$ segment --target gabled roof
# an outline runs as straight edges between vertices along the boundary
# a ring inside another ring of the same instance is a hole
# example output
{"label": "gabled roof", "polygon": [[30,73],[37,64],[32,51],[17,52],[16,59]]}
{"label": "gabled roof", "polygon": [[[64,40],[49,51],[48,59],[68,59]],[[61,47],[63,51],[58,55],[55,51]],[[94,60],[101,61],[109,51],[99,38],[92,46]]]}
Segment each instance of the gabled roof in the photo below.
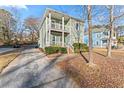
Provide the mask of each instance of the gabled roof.
{"label": "gabled roof", "polygon": [[[45,12],[41,20],[41,24],[40,25],[41,27],[44,21],[46,16],[48,16],[49,12],[51,12],[51,14],[55,15],[51,17],[55,17],[55,18],[58,17],[59,18],[60,16],[60,19],[63,15],[65,18],[65,20],[69,20],[67,19],[72,18],[73,19],[81,22],[84,23],[84,21],[80,19],[76,18],[64,13],[53,9],[47,8],[46,8]],[[58,16],[56,16],[56,15],[57,15]]]}
{"label": "gabled roof", "polygon": [[109,25],[96,25],[92,26],[93,29],[97,29],[104,28],[109,29]]}
{"label": "gabled roof", "polygon": [[[92,27],[92,31],[93,33],[97,33],[105,31],[108,31],[109,30],[109,26],[107,25],[93,25]],[[88,33],[88,31],[84,31],[86,32],[83,34],[87,35]]]}
{"label": "gabled roof", "polygon": [[71,18],[78,21],[83,22],[84,22],[84,21],[78,18],[73,17],[67,14],[53,9],[47,8],[45,14],[46,15],[48,14],[46,13],[52,12],[50,13],[55,13],[59,15],[60,13],[61,17],[62,17],[62,16]]}

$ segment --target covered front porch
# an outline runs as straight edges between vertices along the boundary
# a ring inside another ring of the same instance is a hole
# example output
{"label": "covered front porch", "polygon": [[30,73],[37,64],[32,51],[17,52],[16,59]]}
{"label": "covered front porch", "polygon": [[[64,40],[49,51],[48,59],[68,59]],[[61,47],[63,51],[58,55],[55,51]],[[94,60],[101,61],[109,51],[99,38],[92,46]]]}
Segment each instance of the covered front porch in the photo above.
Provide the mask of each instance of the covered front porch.
{"label": "covered front porch", "polygon": [[[51,30],[51,34],[50,39],[51,37],[50,42],[50,46],[59,46],[66,47],[68,44],[69,37],[69,33],[68,32],[64,32],[53,30]],[[65,40],[62,40],[63,39]]]}

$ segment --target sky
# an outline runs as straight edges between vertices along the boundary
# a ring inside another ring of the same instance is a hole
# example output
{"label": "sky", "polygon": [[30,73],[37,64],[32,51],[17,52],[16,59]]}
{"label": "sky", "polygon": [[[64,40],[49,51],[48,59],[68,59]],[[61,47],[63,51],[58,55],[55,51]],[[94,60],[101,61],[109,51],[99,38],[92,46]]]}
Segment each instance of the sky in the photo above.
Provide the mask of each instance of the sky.
{"label": "sky", "polygon": [[10,12],[12,7],[18,9],[20,13],[21,17],[22,20],[26,19],[26,18],[31,16],[32,17],[36,17],[41,18],[44,13],[46,8],[50,8],[63,12],[68,14],[72,16],[77,18],[81,18],[81,13],[80,9],[81,11],[81,6],[75,5],[67,5],[69,6],[63,5],[27,5],[17,6],[13,6],[7,5],[9,6],[5,5],[7,6],[0,6],[0,8],[3,8],[9,10]]}
{"label": "sky", "polygon": [[[31,17],[42,18],[42,17],[44,13],[46,8],[50,8],[63,12],[72,16],[78,18],[82,20],[85,17],[82,15],[86,14],[83,12],[82,6],[80,5],[17,5],[19,6],[15,5],[6,5],[4,6],[0,6],[0,8],[3,8],[9,11],[11,11],[12,8],[16,8],[20,13],[21,20],[23,20],[29,17]],[[92,13],[93,11],[92,16],[93,14],[92,18],[93,16],[92,20],[93,19],[92,21],[94,25],[101,24],[105,24],[109,21],[108,18],[109,18],[107,8],[104,7],[106,6],[102,6],[98,5],[97,6],[93,6]],[[124,6],[116,6],[117,8],[115,9],[119,10],[119,9],[124,12]],[[124,24],[124,18],[122,18],[118,23],[120,24]],[[118,13],[114,14],[116,15],[120,14]],[[86,24],[86,21],[85,22]]]}

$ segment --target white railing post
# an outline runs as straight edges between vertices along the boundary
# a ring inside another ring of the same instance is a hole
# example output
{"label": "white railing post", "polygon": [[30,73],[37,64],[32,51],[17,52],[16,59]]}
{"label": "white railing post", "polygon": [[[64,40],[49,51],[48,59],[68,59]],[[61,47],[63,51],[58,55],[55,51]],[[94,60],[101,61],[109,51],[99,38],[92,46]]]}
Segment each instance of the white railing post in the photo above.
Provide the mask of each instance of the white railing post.
{"label": "white railing post", "polygon": [[56,35],[55,37],[55,45],[57,45],[57,41],[56,43],[57,39],[56,41]]}
{"label": "white railing post", "polygon": [[49,13],[49,44],[48,44],[50,47],[50,41],[51,29],[51,13]]}
{"label": "white railing post", "polygon": [[48,42],[47,38],[49,37],[47,37],[48,33],[48,25],[47,21],[48,23],[48,18],[46,16],[46,47],[48,44],[47,40]]}
{"label": "white railing post", "polygon": [[64,47],[64,17],[62,17],[62,47]]}
{"label": "white railing post", "polygon": [[101,49],[102,47],[102,40],[100,41],[101,43]]}

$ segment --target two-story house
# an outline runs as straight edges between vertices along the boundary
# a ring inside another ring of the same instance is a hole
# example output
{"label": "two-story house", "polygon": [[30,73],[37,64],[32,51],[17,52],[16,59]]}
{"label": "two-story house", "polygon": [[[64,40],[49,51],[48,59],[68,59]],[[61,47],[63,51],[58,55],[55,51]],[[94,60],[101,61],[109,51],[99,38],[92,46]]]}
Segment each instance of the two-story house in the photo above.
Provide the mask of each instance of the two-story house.
{"label": "two-story house", "polygon": [[39,37],[39,42],[38,40],[39,47],[43,48],[47,46],[57,46],[68,47],[72,48],[72,44],[77,42],[79,42],[77,41],[82,42],[83,35],[84,29],[83,27],[84,23],[82,20],[75,18],[64,13],[56,11],[57,10],[50,9],[46,9],[46,10],[43,16],[40,26]]}
{"label": "two-story house", "polygon": [[124,25],[120,25],[122,26],[118,26],[117,29],[116,27],[117,33],[118,42],[123,44],[124,46]]}
{"label": "two-story house", "polygon": [[118,37],[124,37],[124,25],[120,25],[122,26],[119,26],[116,28]]}
{"label": "two-story house", "polygon": [[[102,48],[106,48],[108,44],[109,37],[110,33],[109,35],[110,32],[108,26],[104,25],[95,25],[94,27],[93,25],[92,32],[92,38],[93,42],[92,47]],[[117,46],[116,32],[114,30],[112,38],[112,46]],[[85,32],[84,39],[84,41],[87,45],[88,43],[88,32]]]}

